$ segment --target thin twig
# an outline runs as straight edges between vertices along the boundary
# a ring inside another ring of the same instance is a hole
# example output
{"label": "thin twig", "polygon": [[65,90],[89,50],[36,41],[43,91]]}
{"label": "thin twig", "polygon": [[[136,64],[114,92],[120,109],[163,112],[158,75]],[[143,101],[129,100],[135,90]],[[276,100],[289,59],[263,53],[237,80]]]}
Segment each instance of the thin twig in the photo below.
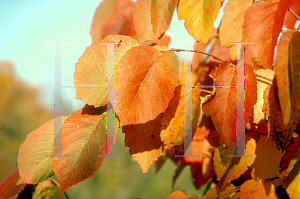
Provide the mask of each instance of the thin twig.
{"label": "thin twig", "polygon": [[289,10],[291,14],[293,14],[296,19],[300,21],[300,17],[292,10],[289,8],[287,9]]}
{"label": "thin twig", "polygon": [[208,90],[202,89],[201,88],[201,92],[203,92],[207,93],[211,95],[213,94],[213,92]]}
{"label": "thin twig", "polygon": [[223,62],[225,61],[220,58],[214,55],[200,51],[196,49],[194,50],[189,50],[179,49],[173,48],[169,50],[174,51],[181,52],[179,51],[190,52],[199,53],[207,55],[213,57],[213,58],[222,62]]}
{"label": "thin twig", "polygon": [[[52,177],[50,178],[53,183],[58,187],[60,188],[60,184],[53,178]],[[69,198],[67,194],[65,190],[64,194],[67,199],[69,199]]]}

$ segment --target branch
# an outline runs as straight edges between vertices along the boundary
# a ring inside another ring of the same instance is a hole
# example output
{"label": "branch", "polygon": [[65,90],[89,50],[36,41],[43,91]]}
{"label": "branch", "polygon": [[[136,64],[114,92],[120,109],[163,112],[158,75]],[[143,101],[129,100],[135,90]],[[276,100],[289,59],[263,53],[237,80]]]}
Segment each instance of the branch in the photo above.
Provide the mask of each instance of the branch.
{"label": "branch", "polygon": [[203,52],[200,51],[196,49],[194,50],[189,50],[179,49],[173,48],[169,50],[174,51],[181,52],[179,51],[190,52],[199,53],[207,55],[213,57],[213,58],[222,62],[223,62],[225,61],[220,58],[214,55]]}
{"label": "branch", "polygon": [[300,21],[300,18],[294,11],[289,8],[288,7],[288,11],[293,15],[294,15],[295,18]]}

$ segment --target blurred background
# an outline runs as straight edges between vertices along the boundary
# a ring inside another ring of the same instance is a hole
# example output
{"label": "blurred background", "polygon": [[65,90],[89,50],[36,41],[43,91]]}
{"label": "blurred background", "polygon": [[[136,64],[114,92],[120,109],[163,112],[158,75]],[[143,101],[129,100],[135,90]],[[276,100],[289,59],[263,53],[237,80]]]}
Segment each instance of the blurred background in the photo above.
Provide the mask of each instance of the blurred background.
{"label": "blurred background", "polygon": [[[71,42],[62,46],[62,85],[71,87],[74,83],[73,75],[75,68],[75,64],[91,41],[89,34],[91,24],[95,10],[101,1],[97,0],[79,1],[64,0],[46,1],[48,0],[30,1],[11,0],[13,1],[0,1],[0,85],[1,89],[0,100],[0,181],[17,168],[17,159],[19,147],[26,138],[27,134],[54,117],[54,45],[45,42]],[[202,189],[196,190],[192,181],[189,167],[184,168],[173,189],[172,186],[172,178],[176,169],[176,165],[168,159],[159,172],[155,175],[155,168],[153,164],[147,173],[143,174],[141,169],[137,162],[132,161],[127,147],[124,147],[124,133],[118,133],[116,144],[116,154],[121,154],[125,157],[115,158],[106,158],[102,166],[94,176],[68,189],[67,192],[70,198],[161,198],[166,196],[174,190],[183,190],[188,196],[192,194],[201,195]],[[167,33],[172,39],[170,47],[187,49],[187,46],[181,45],[175,42],[188,42],[189,49],[192,49],[194,40],[187,32],[184,27],[184,21],[178,21],[175,11],[171,25]],[[85,103],[75,99],[75,88],[69,87],[62,87],[62,95],[63,115],[68,115],[83,107]],[[181,60],[192,60],[192,53],[177,53]],[[215,24],[218,28],[221,11]],[[65,198],[64,194],[58,198]]]}

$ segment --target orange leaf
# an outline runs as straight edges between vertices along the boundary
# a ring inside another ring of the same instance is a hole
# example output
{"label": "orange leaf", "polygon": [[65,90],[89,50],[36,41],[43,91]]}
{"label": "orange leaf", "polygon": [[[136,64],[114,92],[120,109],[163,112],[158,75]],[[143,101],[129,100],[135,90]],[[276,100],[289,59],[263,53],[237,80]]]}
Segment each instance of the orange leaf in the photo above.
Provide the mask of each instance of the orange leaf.
{"label": "orange leaf", "polygon": [[[297,20],[294,16],[294,15],[289,12],[286,12],[284,20],[284,25],[285,25],[287,29],[294,29],[294,26]],[[294,0],[294,4],[290,7],[292,11],[293,10],[299,17],[300,13],[300,1],[296,0]]]}
{"label": "orange leaf", "polygon": [[175,8],[177,5],[178,0],[137,0],[134,10],[133,17],[134,24],[138,35],[139,45],[149,40],[156,42],[159,37],[169,28],[173,15]]}
{"label": "orange leaf", "polygon": [[266,2],[264,1],[254,2],[249,9],[245,12],[245,19],[243,31],[243,37],[242,41],[248,43],[254,43],[245,46],[245,54],[249,54],[251,57],[245,56],[245,62],[250,64],[250,58],[254,58],[257,63],[265,68],[272,68],[274,49],[277,43],[277,39],[282,29],[284,16],[288,8],[292,3],[294,1],[290,0],[285,2]]}
{"label": "orange leaf", "polygon": [[258,181],[264,180],[276,177],[280,176],[279,175],[279,165],[281,158],[284,155],[277,149],[276,144],[274,138],[272,137],[267,138],[267,136],[260,136],[260,138],[256,145],[256,151],[255,153],[256,157],[254,162],[251,168],[253,168],[251,176]]}
{"label": "orange leaf", "polygon": [[[237,89],[229,87],[237,84],[237,67],[233,65],[226,61],[210,73],[215,80],[215,84],[219,86],[226,86],[228,87],[216,88],[215,95],[211,96],[203,105],[203,110],[206,114],[211,115],[217,130],[220,136],[223,143],[229,146],[236,140],[236,115],[237,93]],[[245,112],[245,123],[248,122],[252,107],[256,102],[257,98],[257,94],[256,77],[253,70],[250,65],[245,64],[245,100],[244,104]]]}
{"label": "orange leaf", "polygon": [[92,39],[92,43],[97,43],[106,36],[115,34],[120,35],[125,35],[129,36],[134,37],[136,36],[136,32],[133,23],[133,14],[134,2],[130,0],[105,0],[100,3],[95,12],[90,30],[90,34]]}
{"label": "orange leaf", "polygon": [[225,149],[221,145],[216,149],[213,160],[214,160],[214,164],[215,172],[217,176],[217,180],[221,180],[221,184],[222,182],[224,187],[226,184],[231,182],[231,180],[235,180],[247,171],[250,166],[252,165],[255,160],[256,141],[248,134],[246,134],[245,155],[253,155],[253,157],[228,157],[228,155],[234,155],[236,152],[236,145],[234,142],[229,148]]}
{"label": "orange leaf", "polygon": [[126,53],[116,66],[115,74],[115,78],[117,81],[115,84],[115,108],[122,125],[145,123],[156,118],[160,113],[164,112],[167,107],[169,102],[173,96],[175,87],[177,83],[180,64],[178,58],[174,52],[168,51],[161,52],[150,46],[137,46],[139,47],[134,47],[126,52]]}
{"label": "orange leaf", "polygon": [[[26,139],[21,146],[19,151],[18,160],[18,166],[21,179],[19,180],[18,184],[24,183],[33,184],[41,182],[45,180],[54,174],[51,165],[51,158],[45,156],[51,154],[52,149],[54,141],[54,123],[55,119],[52,119],[41,126],[35,130],[28,134]],[[62,120],[62,125],[68,117],[64,116],[56,119]]]}
{"label": "orange leaf", "polygon": [[[160,137],[161,135],[161,140],[166,144],[168,148],[173,148],[171,147],[182,145],[184,142],[184,132],[185,120],[184,116],[185,112],[185,101],[190,100],[189,95],[185,96],[184,89],[184,87],[182,87],[180,100],[176,110],[175,116],[170,122],[167,128],[161,132]],[[193,88],[191,93],[192,101],[192,134],[193,136],[197,129],[197,127],[198,119],[202,117],[201,103],[201,99],[197,100],[200,94],[200,90],[197,88]],[[186,143],[189,143],[193,140],[187,140]]]}
{"label": "orange leaf", "polygon": [[189,146],[189,149],[192,145],[193,152],[192,150],[192,155],[200,155],[200,157],[183,157],[182,160],[182,164],[185,165],[201,165],[203,160],[203,154],[205,150],[205,155],[212,156],[213,149],[207,141],[205,143],[205,136],[209,134],[209,131],[198,127],[193,137],[192,142]]}
{"label": "orange leaf", "polygon": [[137,41],[127,36],[115,35],[110,35],[102,39],[100,43],[93,44],[87,48],[83,54],[75,65],[74,82],[75,87],[76,85],[76,98],[82,100],[88,104],[96,107],[103,106],[107,103],[107,97],[106,99],[107,89],[107,45],[102,43],[121,43],[114,46],[114,64],[117,64],[126,51],[133,47],[138,45]]}
{"label": "orange leaf", "polygon": [[163,142],[161,141],[160,134],[162,130],[166,128],[170,122],[170,120],[174,117],[177,105],[178,105],[180,94],[181,85],[175,89],[175,93],[168,106],[165,112],[161,114],[156,118],[144,124],[130,125],[123,126],[122,129],[126,136],[125,141],[125,146],[130,147],[130,153],[136,161],[138,161],[144,173],[146,173],[152,162],[157,160],[161,156],[163,155]]}
{"label": "orange leaf", "polygon": [[3,199],[8,199],[12,197],[14,197],[23,190],[26,185],[27,184],[21,184],[17,186],[16,185],[20,177],[19,174],[18,170],[16,170],[11,173],[4,179],[2,181],[0,184],[0,198]]}
{"label": "orange leaf", "polygon": [[219,33],[220,41],[221,46],[229,48],[230,53],[230,57],[233,61],[237,59],[237,45],[235,44],[228,44],[231,42],[240,42],[242,41],[242,37],[244,20],[244,15],[246,11],[251,5],[253,2],[253,0],[229,0],[226,4],[224,8],[224,12],[219,29]]}
{"label": "orange leaf", "polygon": [[212,30],[215,21],[217,17],[221,7],[221,0],[180,0],[178,6],[177,15],[179,20],[181,20],[185,19],[185,23],[184,24],[189,34],[194,38],[200,42],[198,43],[206,43]]}
{"label": "orange leaf", "polygon": [[240,199],[245,198],[256,198],[273,199],[277,199],[277,197],[275,194],[275,187],[272,183],[272,181],[264,181],[263,183],[257,182],[253,179],[252,179],[243,183],[240,188],[240,191],[232,196],[236,199],[239,197]]}
{"label": "orange leaf", "polygon": [[167,196],[168,197],[162,198],[165,199],[177,199],[175,198],[182,199],[188,199],[188,197],[184,192],[180,191],[174,191],[174,192]]}
{"label": "orange leaf", "polygon": [[[98,155],[106,155],[106,116],[105,107],[93,108],[95,107],[86,105],[85,107],[70,115],[63,125],[62,130],[62,155],[70,155],[70,157],[57,157],[59,154],[52,149],[52,155],[56,156],[51,157],[52,167],[60,183],[60,189],[58,196],[62,194],[67,188],[80,182],[92,176],[101,166],[105,158]],[[108,146],[108,154],[110,151],[112,146]],[[54,144],[56,143],[57,137],[55,138]]]}
{"label": "orange leaf", "polygon": [[[151,20],[153,27],[154,34],[155,38],[159,38],[169,27],[172,19],[175,8],[177,6],[178,0],[151,0]],[[140,23],[143,23],[141,20]]]}

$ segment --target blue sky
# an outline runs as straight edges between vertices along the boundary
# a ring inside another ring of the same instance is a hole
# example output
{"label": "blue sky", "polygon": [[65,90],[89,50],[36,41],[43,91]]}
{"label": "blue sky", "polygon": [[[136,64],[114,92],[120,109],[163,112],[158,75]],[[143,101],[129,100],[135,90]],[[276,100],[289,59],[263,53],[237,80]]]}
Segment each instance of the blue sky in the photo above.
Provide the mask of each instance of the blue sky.
{"label": "blue sky", "polygon": [[[70,42],[70,44],[63,45],[62,50],[62,85],[74,85],[73,75],[75,68],[75,64],[84,51],[86,47],[90,45],[91,41],[89,34],[90,26],[94,12],[100,2],[99,0],[79,1],[64,0],[62,1],[55,0],[51,1],[47,0],[35,0],[29,1],[14,0],[10,1],[0,1],[0,22],[1,26],[0,35],[0,61],[10,61],[16,66],[16,76],[33,86],[41,90],[41,101],[44,106],[53,110],[54,102],[54,45],[46,44],[46,42]],[[177,17],[175,12],[170,28],[167,33],[172,36],[172,42],[171,47],[179,47],[175,42],[193,42],[193,38],[188,34],[184,27],[184,21],[178,21]],[[73,108],[74,110],[82,107],[85,103],[75,99],[75,88],[62,88],[63,98],[63,106],[68,106]],[[180,58],[191,59],[192,53],[187,56],[181,53]],[[219,20],[215,24],[217,27]]]}

